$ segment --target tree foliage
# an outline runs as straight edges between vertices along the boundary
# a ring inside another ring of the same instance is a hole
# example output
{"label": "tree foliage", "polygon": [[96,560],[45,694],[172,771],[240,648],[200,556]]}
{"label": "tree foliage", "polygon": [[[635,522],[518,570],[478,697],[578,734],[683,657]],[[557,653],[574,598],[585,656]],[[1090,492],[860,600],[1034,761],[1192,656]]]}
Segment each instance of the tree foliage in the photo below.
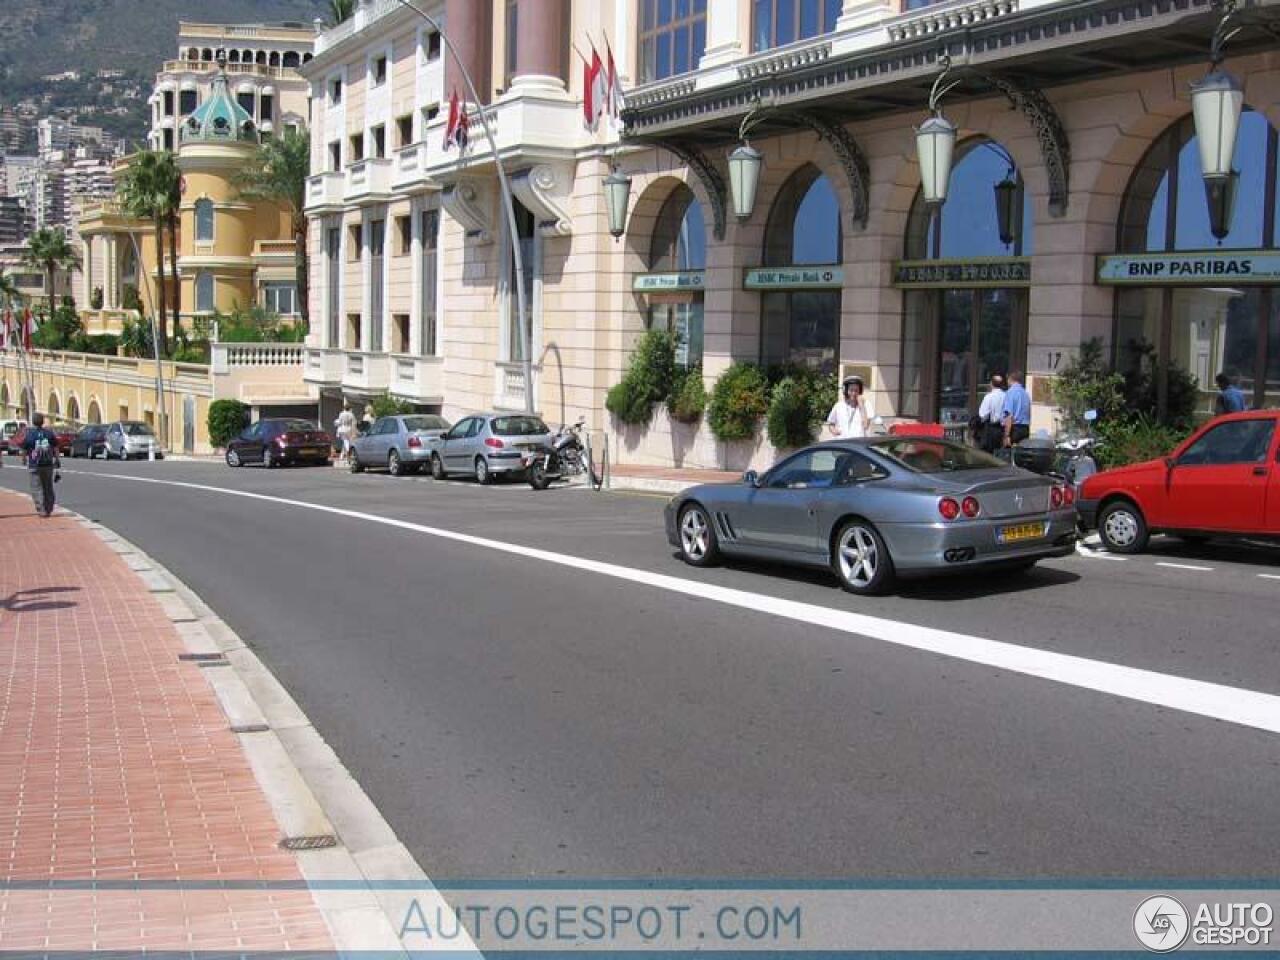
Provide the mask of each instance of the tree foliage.
{"label": "tree foliage", "polygon": [[[154,235],[156,262],[161,265],[160,280],[156,290],[156,307],[161,343],[168,347],[167,285],[165,279],[165,243],[167,230],[172,248],[176,234],[176,214],[180,201],[180,174],[173,154],[167,151],[141,150],[135,154],[118,184],[118,197],[122,207],[128,215],[152,222]],[[174,289],[177,289],[177,266],[175,261],[169,265],[174,272]]]}
{"label": "tree foliage", "polygon": [[621,381],[610,390],[606,397],[606,408],[625,424],[639,425],[650,423],[655,404],[668,401],[676,384],[677,369],[675,360],[677,341],[675,333],[662,329],[653,329],[644,333],[637,341]]}
{"label": "tree foliage", "polygon": [[227,443],[242,431],[249,421],[249,407],[240,401],[233,399],[218,399],[210,404],[207,417],[207,425],[210,441],[216,447],[225,447]]}
{"label": "tree foliage", "polygon": [[55,309],[55,290],[57,275],[60,271],[76,269],[80,263],[79,255],[61,230],[49,228],[42,228],[30,235],[22,256],[23,262],[44,274],[48,297],[47,316],[52,316]]}
{"label": "tree foliage", "polygon": [[708,410],[708,423],[717,439],[727,442],[751,439],[768,409],[769,387],[764,373],[754,364],[738,362],[726,369],[717,380],[711,392]]}

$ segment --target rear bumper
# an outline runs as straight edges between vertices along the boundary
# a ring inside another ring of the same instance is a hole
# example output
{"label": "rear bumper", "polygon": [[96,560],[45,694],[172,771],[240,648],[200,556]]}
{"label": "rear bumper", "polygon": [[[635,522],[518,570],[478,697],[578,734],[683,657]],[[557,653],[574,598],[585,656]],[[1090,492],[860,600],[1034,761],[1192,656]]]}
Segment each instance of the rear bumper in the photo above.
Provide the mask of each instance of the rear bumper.
{"label": "rear bumper", "polygon": [[[957,522],[950,523],[884,524],[879,528],[887,543],[897,571],[903,575],[922,574],[1065,556],[1074,552],[1078,537],[1076,511],[1072,509],[1057,511],[1035,518]],[[1047,519],[1047,528],[1043,535],[1031,540],[1003,544],[998,538],[999,531],[1006,526]]]}

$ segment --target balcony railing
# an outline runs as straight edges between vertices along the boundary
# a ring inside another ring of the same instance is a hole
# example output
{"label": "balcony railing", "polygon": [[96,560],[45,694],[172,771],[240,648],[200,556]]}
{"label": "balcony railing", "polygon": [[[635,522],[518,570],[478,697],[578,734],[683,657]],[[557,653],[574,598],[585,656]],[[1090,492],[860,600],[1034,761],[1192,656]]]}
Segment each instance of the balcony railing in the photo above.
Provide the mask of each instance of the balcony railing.
{"label": "balcony railing", "polygon": [[344,203],[344,188],[345,178],[343,172],[333,171],[313,175],[308,178],[306,208],[308,212],[324,208],[341,208]]}
{"label": "balcony railing", "polygon": [[368,158],[353,164],[346,169],[345,199],[347,203],[357,204],[364,203],[385,202],[391,198],[391,178],[392,160],[388,158]]}
{"label": "balcony railing", "polygon": [[443,357],[427,357],[404,354],[392,355],[391,377],[389,390],[392,394],[421,403],[439,403],[443,401],[444,392],[443,373]]}
{"label": "balcony railing", "polygon": [[307,347],[305,351],[305,362],[303,370],[303,379],[310,383],[329,385],[341,384],[344,362],[344,351],[334,348]]}
{"label": "balcony railing", "polygon": [[[301,79],[294,69],[253,63],[228,63],[225,65],[227,74],[233,76],[252,76],[275,79]],[[162,72],[166,74],[175,73],[212,74],[216,72],[219,66],[216,62],[183,60],[164,60]]]}
{"label": "balcony railing", "polygon": [[355,390],[368,393],[377,392],[386,392],[390,385],[390,355],[363,352],[347,351],[345,357],[345,364],[341,381],[343,386]]}
{"label": "balcony railing", "polygon": [[213,373],[224,373],[233,368],[246,367],[284,367],[291,366],[302,367],[306,353],[306,347],[300,343],[213,343],[211,347]]}
{"label": "balcony railing", "polygon": [[430,186],[432,182],[428,173],[429,153],[429,141],[425,140],[405,147],[396,152],[391,187],[397,192],[413,192],[423,190]]}

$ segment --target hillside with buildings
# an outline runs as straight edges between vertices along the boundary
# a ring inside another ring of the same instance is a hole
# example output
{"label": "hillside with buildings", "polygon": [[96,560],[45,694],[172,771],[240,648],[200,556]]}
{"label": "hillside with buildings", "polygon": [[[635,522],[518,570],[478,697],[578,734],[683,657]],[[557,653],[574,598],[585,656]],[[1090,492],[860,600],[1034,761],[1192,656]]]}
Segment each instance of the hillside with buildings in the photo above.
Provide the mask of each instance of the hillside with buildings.
{"label": "hillside with buildings", "polygon": [[293,22],[308,25],[328,7],[316,0],[20,0],[0,4],[0,152],[29,152],[35,148],[35,119],[52,116],[101,128],[109,134],[129,141],[145,139],[147,127],[147,100],[156,71],[164,60],[174,58],[178,20],[224,23]]}

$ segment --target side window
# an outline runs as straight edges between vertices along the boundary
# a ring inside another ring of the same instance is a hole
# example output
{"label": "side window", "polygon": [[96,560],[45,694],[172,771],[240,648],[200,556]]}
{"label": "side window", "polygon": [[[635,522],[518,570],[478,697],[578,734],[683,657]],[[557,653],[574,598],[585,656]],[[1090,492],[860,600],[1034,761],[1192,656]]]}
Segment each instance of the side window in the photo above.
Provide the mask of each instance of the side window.
{"label": "side window", "polygon": [[863,481],[888,476],[887,472],[862,454],[850,452],[841,459],[836,471],[835,486],[848,486]]}
{"label": "side window", "polygon": [[844,452],[837,449],[824,448],[800,453],[776,467],[768,477],[767,486],[771,488],[796,489],[807,489],[831,487],[835,479],[837,464]]}
{"label": "side window", "polygon": [[461,439],[469,436],[469,432],[474,421],[470,418],[466,418],[455,425],[449,433],[449,436],[454,439]]}
{"label": "side window", "polygon": [[1266,460],[1274,427],[1274,421],[1270,419],[1259,419],[1227,422],[1212,428],[1192,444],[1179,458],[1179,465],[1221,465],[1243,463],[1260,463]]}
{"label": "side window", "polygon": [[484,425],[484,420],[481,418],[473,418],[466,436],[469,438],[477,436],[481,431]]}

